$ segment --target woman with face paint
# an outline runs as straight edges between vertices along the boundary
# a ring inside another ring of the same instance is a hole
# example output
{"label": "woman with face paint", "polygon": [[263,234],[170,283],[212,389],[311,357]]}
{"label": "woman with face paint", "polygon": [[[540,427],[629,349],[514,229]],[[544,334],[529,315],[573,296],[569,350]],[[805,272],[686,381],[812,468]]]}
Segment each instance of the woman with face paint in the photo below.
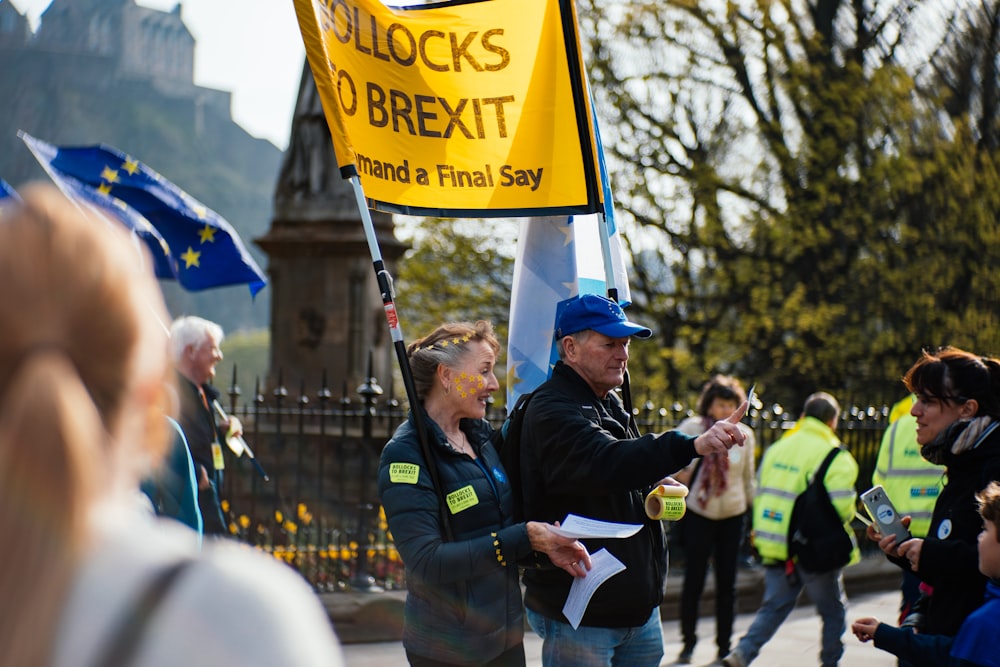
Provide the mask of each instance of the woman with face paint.
{"label": "woman with face paint", "polygon": [[[492,428],[485,418],[488,397],[500,387],[493,372],[500,346],[489,322],[444,324],[410,345],[407,351],[417,395],[423,415],[433,460],[426,462],[419,443],[413,410],[382,451],[377,486],[390,530],[406,569],[408,593],[405,605],[403,644],[411,666],[487,665],[491,667],[524,666],[523,609],[517,563],[537,551],[547,555],[552,564],[576,576],[584,576],[591,563],[583,544],[552,532],[548,524],[538,522],[514,523],[513,496],[509,479],[490,440]],[[434,465],[439,473],[444,499],[438,498],[427,466]],[[441,515],[446,513],[454,540],[446,540]]]}
{"label": "woman with face paint", "polygon": [[868,535],[894,563],[915,573],[921,579],[922,601],[917,607],[922,618],[909,620],[921,633],[954,635],[965,618],[983,603],[986,579],[977,567],[977,539],[982,527],[975,496],[992,481],[1000,479],[1000,360],[976,355],[953,347],[945,347],[933,352],[926,350],[903,378],[905,386],[917,396],[910,413],[917,419],[917,440],[921,447],[921,455],[930,462],[946,467],[946,482],[935,506],[926,538],[912,538],[899,543],[894,536],[884,536],[869,526]]}

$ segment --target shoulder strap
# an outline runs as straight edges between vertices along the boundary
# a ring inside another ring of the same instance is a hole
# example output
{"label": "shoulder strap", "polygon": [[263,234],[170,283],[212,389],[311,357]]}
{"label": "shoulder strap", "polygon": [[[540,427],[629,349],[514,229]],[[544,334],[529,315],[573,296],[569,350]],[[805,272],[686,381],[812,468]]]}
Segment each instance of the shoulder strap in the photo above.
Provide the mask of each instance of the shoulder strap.
{"label": "shoulder strap", "polygon": [[514,407],[499,430],[495,443],[501,461],[507,473],[512,489],[514,501],[514,515],[515,521],[523,521],[526,491],[527,486],[523,477],[525,470],[522,465],[521,436],[524,418],[528,404],[534,395],[533,391],[521,395],[517,400]]}
{"label": "shoulder strap", "polygon": [[190,558],[185,558],[157,573],[135,599],[119,621],[117,631],[105,644],[99,655],[99,659],[93,662],[94,667],[126,667],[131,663],[142,640],[148,631],[156,612],[178,579],[195,561]]}
{"label": "shoulder strap", "polygon": [[630,380],[628,371],[626,367],[623,376],[623,382],[621,386],[621,392],[623,407],[627,415],[627,419],[626,430],[633,429],[637,437],[639,435],[638,426],[634,418],[632,398],[630,390]]}
{"label": "shoulder strap", "polygon": [[841,447],[837,446],[830,451],[814,474],[812,479],[814,481],[818,480],[822,484],[826,473],[836,455],[840,453]]}

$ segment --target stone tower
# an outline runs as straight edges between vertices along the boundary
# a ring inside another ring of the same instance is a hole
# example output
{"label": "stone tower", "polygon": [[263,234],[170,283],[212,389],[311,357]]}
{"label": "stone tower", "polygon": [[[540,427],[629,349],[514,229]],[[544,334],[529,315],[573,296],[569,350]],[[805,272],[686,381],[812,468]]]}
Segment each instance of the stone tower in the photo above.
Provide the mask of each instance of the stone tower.
{"label": "stone tower", "polygon": [[38,33],[37,47],[114,57],[115,77],[122,79],[156,80],[161,86],[179,86],[186,90],[193,87],[195,40],[182,20],[180,2],[169,12],[139,6],[132,0],[54,0],[41,16],[41,28]]}
{"label": "stone tower", "polygon": [[[304,66],[289,141],[276,186],[272,224],[267,234],[255,241],[268,254],[271,292],[271,352],[267,388],[275,387],[280,372],[283,384],[295,393],[303,381],[308,394],[314,395],[324,372],[335,397],[345,385],[351,397],[366,376],[369,351],[373,353],[373,373],[385,386],[394,370],[395,358],[356,199],[349,182],[341,177],[335,158],[331,137],[308,63]],[[390,272],[407,247],[394,237],[392,215],[371,211],[372,218],[381,253]]]}

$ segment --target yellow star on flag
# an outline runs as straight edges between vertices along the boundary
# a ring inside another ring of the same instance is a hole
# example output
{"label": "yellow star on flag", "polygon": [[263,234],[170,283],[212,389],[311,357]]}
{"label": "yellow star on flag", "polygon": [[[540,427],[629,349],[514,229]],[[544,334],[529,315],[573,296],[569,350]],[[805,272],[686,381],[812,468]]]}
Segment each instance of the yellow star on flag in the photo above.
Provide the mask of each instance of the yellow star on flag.
{"label": "yellow star on flag", "polygon": [[101,179],[106,182],[111,183],[118,182],[119,179],[117,171],[105,165],[101,173]]}
{"label": "yellow star on flag", "polygon": [[519,369],[523,362],[519,361],[512,364],[508,371],[508,386],[515,386],[524,381],[518,374]]}
{"label": "yellow star on flag", "polygon": [[102,183],[97,187],[98,192],[103,195],[110,195],[112,188],[111,183]]}
{"label": "yellow star on flag", "polygon": [[207,242],[211,242],[214,243],[214,236],[217,230],[207,224],[199,231],[200,242],[203,244]]}
{"label": "yellow star on flag", "polygon": [[130,157],[126,157],[126,161],[123,163],[122,167],[128,174],[133,175],[139,170],[139,165],[138,161]]}
{"label": "yellow star on flag", "polygon": [[186,252],[179,257],[185,262],[185,268],[191,268],[191,266],[200,267],[200,263],[199,263],[201,252],[196,252],[189,246]]}
{"label": "yellow star on flag", "polygon": [[567,246],[574,241],[575,238],[574,229],[571,224],[566,224],[558,227],[558,231],[564,235],[563,246]]}

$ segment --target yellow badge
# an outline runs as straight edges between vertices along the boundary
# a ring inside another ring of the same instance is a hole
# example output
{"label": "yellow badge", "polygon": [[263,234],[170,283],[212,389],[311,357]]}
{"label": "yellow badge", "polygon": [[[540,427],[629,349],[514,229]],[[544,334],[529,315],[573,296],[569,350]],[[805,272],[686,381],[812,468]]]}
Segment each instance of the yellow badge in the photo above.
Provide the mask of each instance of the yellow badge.
{"label": "yellow badge", "polygon": [[410,463],[397,463],[390,463],[389,470],[390,482],[395,483],[417,484],[419,477],[419,465]]}
{"label": "yellow badge", "polygon": [[449,509],[452,514],[456,514],[479,503],[478,498],[471,484],[446,495],[446,499]]}
{"label": "yellow badge", "polygon": [[218,443],[212,443],[211,447],[213,462],[213,466],[215,470],[220,470],[224,469],[224,462],[222,448]]}

